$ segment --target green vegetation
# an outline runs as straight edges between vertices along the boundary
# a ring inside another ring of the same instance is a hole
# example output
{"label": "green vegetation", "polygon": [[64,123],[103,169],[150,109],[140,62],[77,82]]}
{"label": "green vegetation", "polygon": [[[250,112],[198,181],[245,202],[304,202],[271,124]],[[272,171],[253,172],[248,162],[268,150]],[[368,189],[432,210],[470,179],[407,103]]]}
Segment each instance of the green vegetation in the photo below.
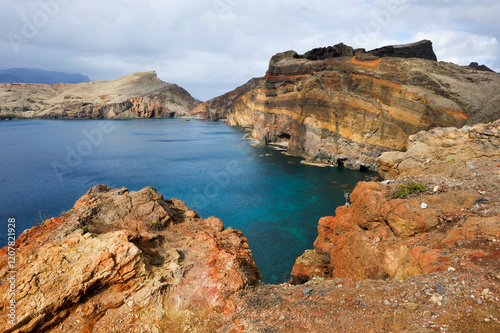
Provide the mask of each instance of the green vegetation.
{"label": "green vegetation", "polygon": [[413,182],[403,186],[402,186],[397,189],[396,190],[394,194],[394,198],[403,198],[410,194],[417,193],[424,191],[425,191],[425,187],[422,183],[418,182]]}
{"label": "green vegetation", "polygon": [[157,193],[157,190],[153,188],[151,188],[149,189],[151,193]]}
{"label": "green vegetation", "polygon": [[456,160],[452,157],[448,158],[447,157],[447,162],[453,162]]}
{"label": "green vegetation", "polygon": [[80,229],[82,229],[84,234],[89,232],[89,230],[87,226],[84,226]]}
{"label": "green vegetation", "polygon": [[150,226],[151,228],[151,229],[155,230],[159,230],[160,229],[160,225],[157,220],[153,220]]}

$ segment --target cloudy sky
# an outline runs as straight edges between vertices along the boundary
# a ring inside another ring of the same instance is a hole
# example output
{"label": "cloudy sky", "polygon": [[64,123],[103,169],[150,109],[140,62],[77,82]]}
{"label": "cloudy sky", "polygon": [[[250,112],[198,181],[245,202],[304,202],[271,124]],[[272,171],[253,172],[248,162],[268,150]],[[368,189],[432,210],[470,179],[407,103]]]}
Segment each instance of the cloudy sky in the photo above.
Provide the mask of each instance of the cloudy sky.
{"label": "cloudy sky", "polygon": [[407,43],[425,39],[432,40],[439,61],[450,61],[464,66],[474,60],[500,72],[500,23],[500,0],[245,0],[47,0],[3,0],[0,4],[0,69],[26,67],[86,74],[93,80],[117,78],[133,72],[155,70],[162,80],[178,84],[186,89],[195,97],[204,100],[220,95],[244,83],[253,77],[264,75],[270,58],[275,53],[292,49],[301,53],[316,47],[332,45],[343,42],[354,47],[375,48],[385,45]]}

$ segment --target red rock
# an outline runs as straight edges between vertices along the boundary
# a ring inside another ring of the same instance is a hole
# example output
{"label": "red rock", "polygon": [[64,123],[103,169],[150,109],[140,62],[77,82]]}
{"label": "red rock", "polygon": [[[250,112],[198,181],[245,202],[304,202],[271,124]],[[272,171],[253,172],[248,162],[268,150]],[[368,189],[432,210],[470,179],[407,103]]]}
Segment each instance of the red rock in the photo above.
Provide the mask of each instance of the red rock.
{"label": "red rock", "polygon": [[[144,313],[156,313],[159,304],[173,313],[187,310],[205,316],[215,311],[228,314],[233,313],[236,308],[232,300],[225,300],[226,296],[250,285],[256,284],[261,278],[245,239],[241,232],[230,228],[225,230],[221,220],[215,218],[201,219],[182,202],[176,199],[166,200],[152,188],[148,187],[136,192],[130,192],[126,189],[112,189],[103,185],[98,185],[89,190],[64,217],[47,220],[43,225],[32,228],[19,236],[16,257],[19,296],[17,304],[18,322],[17,331],[38,331],[54,325],[71,326],[70,332],[85,331],[86,327],[92,327],[92,331],[103,332],[110,331],[106,323],[111,320],[113,330],[128,331],[131,324],[146,326],[161,319],[163,314],[157,313],[156,319],[146,316],[134,316],[138,305]],[[7,284],[0,284],[0,315],[6,316]],[[5,248],[0,251],[0,278],[4,279],[8,273],[6,252]],[[1,321],[0,332],[12,329],[6,321]],[[123,315],[117,316],[107,308],[119,310]],[[44,302],[37,302],[41,294]],[[88,229],[86,234],[82,229],[83,225]]]}

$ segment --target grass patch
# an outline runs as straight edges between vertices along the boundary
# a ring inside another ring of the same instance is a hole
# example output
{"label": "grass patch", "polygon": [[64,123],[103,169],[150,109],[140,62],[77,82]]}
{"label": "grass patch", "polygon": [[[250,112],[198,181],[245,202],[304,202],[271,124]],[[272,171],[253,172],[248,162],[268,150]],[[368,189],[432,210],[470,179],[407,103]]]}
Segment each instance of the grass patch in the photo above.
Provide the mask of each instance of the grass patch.
{"label": "grass patch", "polygon": [[403,186],[402,186],[396,189],[394,193],[394,198],[403,198],[410,194],[417,193],[425,191],[425,186],[420,182],[413,182]]}

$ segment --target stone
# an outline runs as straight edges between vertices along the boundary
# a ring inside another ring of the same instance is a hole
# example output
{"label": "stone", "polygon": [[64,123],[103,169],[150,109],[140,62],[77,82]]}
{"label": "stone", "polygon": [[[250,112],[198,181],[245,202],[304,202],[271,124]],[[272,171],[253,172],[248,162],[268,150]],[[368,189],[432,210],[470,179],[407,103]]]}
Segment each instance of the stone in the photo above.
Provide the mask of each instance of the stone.
{"label": "stone", "polygon": [[442,285],[436,284],[435,287],[436,292],[440,294],[444,294],[445,292],[443,288],[440,286]]}
{"label": "stone", "polygon": [[435,304],[436,304],[440,303],[443,299],[443,296],[441,296],[436,294],[432,296],[431,297],[431,302]]}
{"label": "stone", "polygon": [[422,202],[420,206],[420,208],[425,209],[429,208],[428,207],[428,204]]}
{"label": "stone", "polygon": [[413,302],[403,303],[403,308],[410,311],[416,311],[419,307],[420,306],[416,303]]}
{"label": "stone", "polygon": [[477,205],[481,204],[485,204],[487,201],[487,199],[485,198],[479,198],[475,200],[475,204]]}
{"label": "stone", "polygon": [[304,288],[303,290],[302,288],[302,293],[305,295],[311,294],[310,293],[314,290],[311,288]]}

